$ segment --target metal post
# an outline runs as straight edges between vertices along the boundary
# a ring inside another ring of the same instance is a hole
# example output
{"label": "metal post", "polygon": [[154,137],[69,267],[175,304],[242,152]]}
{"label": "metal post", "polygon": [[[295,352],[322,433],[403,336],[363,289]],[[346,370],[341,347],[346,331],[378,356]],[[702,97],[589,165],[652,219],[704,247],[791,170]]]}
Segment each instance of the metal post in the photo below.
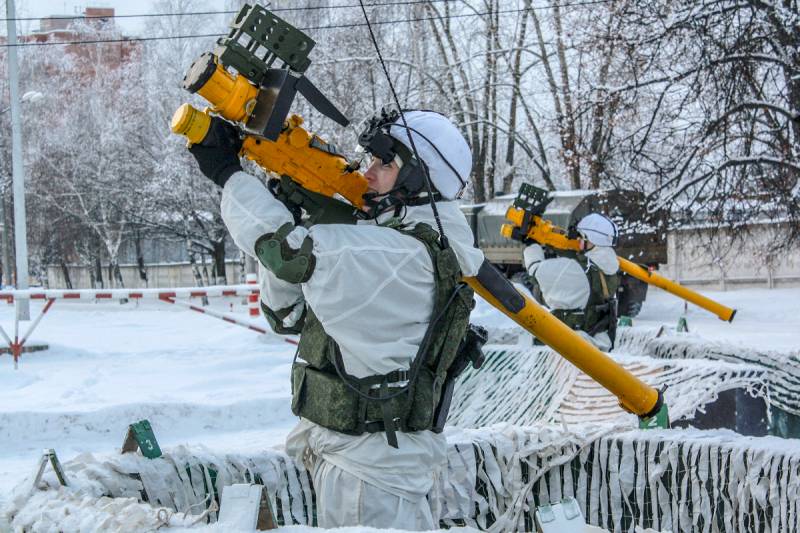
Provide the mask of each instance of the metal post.
{"label": "metal post", "polygon": [[6,215],[6,208],[7,198],[10,188],[4,191],[1,199],[0,197],[0,223],[3,229],[2,236],[2,285],[12,285],[13,274],[14,268],[11,259],[10,246],[8,234],[10,227]]}
{"label": "metal post", "polygon": [[[22,152],[21,110],[19,89],[18,70],[15,0],[7,0],[6,5],[8,44],[8,68],[10,87],[10,97],[12,132],[12,164],[16,262],[17,277],[15,286],[19,290],[28,289],[28,261],[26,233],[24,170]],[[25,298],[20,298],[16,307],[18,320],[30,320],[29,300]]]}

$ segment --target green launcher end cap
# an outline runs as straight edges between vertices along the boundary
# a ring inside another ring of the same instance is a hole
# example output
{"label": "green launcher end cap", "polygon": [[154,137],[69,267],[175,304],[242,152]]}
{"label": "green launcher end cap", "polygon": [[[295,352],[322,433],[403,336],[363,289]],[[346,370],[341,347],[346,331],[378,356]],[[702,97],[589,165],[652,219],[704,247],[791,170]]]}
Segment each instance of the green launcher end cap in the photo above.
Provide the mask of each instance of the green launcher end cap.
{"label": "green launcher end cap", "polygon": [[667,403],[663,403],[660,409],[655,415],[648,417],[641,417],[639,423],[639,429],[669,429],[670,426]]}

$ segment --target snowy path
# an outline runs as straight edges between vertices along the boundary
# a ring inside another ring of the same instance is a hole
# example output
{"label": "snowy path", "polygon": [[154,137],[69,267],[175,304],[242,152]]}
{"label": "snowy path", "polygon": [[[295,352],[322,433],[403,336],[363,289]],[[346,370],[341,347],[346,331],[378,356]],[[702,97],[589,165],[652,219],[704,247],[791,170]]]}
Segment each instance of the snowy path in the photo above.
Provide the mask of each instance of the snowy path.
{"label": "snowy path", "polygon": [[[708,339],[728,342],[758,349],[794,352],[800,351],[800,288],[783,288],[781,289],[742,289],[734,291],[699,291],[705,295],[737,310],[737,314],[731,323],[727,323],[704,310],[689,303],[686,316],[690,331]],[[633,320],[635,326],[668,324],[674,328],[683,312],[683,301],[659,289],[651,288],[641,314]]]}

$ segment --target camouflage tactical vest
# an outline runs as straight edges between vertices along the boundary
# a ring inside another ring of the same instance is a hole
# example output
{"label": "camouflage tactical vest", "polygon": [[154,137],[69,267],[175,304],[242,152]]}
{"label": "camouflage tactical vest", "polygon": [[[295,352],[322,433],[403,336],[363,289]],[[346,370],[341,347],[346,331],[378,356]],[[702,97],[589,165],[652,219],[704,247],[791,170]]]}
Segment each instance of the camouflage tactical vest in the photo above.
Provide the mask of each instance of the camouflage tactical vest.
{"label": "camouflage tactical vest", "polygon": [[311,309],[307,311],[296,356],[301,360],[294,363],[292,370],[292,413],[330,429],[352,435],[386,431],[390,444],[396,446],[395,431],[409,432],[425,430],[439,430],[434,424],[448,372],[456,359],[467,330],[470,311],[474,305],[473,291],[462,283],[460,267],[452,248],[442,249],[438,242],[438,233],[426,224],[420,223],[410,230],[397,230],[421,240],[430,255],[434,269],[435,292],[433,312],[419,351],[408,369],[359,379],[346,374],[338,345],[325,331]]}

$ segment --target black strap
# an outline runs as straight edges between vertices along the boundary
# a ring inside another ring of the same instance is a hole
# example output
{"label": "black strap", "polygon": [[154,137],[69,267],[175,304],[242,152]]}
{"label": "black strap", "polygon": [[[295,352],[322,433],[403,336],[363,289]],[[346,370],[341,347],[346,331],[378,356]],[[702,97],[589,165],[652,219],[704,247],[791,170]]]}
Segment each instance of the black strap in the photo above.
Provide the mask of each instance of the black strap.
{"label": "black strap", "polygon": [[410,371],[406,369],[407,370],[397,370],[381,375],[368,376],[364,378],[355,378],[351,376],[352,379],[359,384],[368,386],[377,385],[381,385],[385,380],[390,384],[398,383],[408,381],[410,378]]}
{"label": "black strap", "polygon": [[[398,448],[398,442],[396,432],[396,427],[394,422],[394,418],[390,404],[388,401],[383,401],[381,404],[383,419],[387,442],[391,447]],[[381,386],[381,397],[388,397],[388,382],[384,380]]]}
{"label": "black strap", "polygon": [[587,332],[591,337],[598,333],[607,329],[608,329],[610,322],[610,315],[606,315],[599,320],[594,326],[587,331]]}

